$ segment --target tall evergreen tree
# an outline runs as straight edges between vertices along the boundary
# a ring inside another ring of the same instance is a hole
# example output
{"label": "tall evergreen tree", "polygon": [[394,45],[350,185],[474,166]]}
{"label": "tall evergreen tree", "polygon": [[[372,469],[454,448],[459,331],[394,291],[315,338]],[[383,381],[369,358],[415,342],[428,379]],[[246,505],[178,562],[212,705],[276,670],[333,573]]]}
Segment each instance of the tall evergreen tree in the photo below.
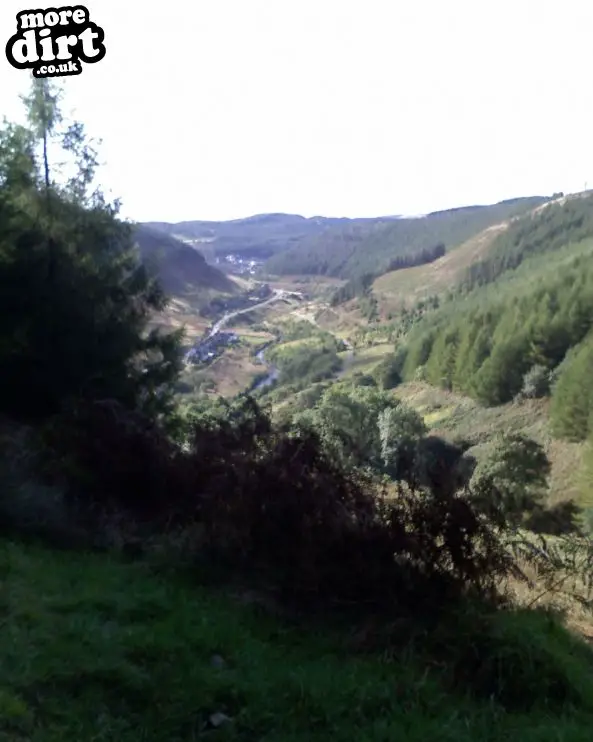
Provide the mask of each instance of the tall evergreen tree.
{"label": "tall evergreen tree", "polygon": [[0,361],[3,371],[3,383],[0,393],[0,412],[31,419],[57,412],[65,401],[82,397],[115,399],[130,407],[140,407],[156,415],[171,409],[172,383],[180,370],[180,332],[167,336],[145,332],[152,313],[164,309],[166,300],[159,286],[142,265],[132,239],[131,226],[118,219],[118,204],[108,204],[99,189],[90,190],[95,177],[96,156],[80,123],[61,128],[60,91],[48,81],[33,80],[31,93],[26,99],[28,126],[5,124],[0,133]]}
{"label": "tall evergreen tree", "polygon": [[553,392],[550,409],[552,431],[556,436],[575,441],[581,441],[585,439],[589,431],[589,424],[593,410],[593,386],[591,382],[593,378],[593,335],[589,335],[586,339],[575,351],[563,366],[563,370],[558,379]]}

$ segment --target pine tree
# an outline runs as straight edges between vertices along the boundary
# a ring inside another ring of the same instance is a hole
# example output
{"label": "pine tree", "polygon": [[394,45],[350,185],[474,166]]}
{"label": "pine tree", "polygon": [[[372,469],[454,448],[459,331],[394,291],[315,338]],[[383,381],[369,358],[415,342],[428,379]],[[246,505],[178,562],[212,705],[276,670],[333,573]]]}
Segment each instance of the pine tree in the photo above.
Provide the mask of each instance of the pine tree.
{"label": "pine tree", "polygon": [[[0,396],[0,411],[17,417],[38,418],[57,412],[66,401],[82,397],[115,399],[130,407],[140,407],[155,415],[171,410],[172,384],[180,369],[180,333],[165,336],[145,331],[152,313],[164,308],[166,300],[159,286],[142,265],[133,244],[131,227],[118,219],[118,204],[108,204],[99,190],[89,191],[95,177],[96,157],[80,123],[61,129],[63,118],[59,107],[60,93],[46,81],[33,80],[31,93],[26,99],[29,125],[25,127],[6,124],[0,132],[0,363],[4,372]],[[71,177],[58,163],[60,157],[70,158]]]}
{"label": "pine tree", "polygon": [[583,441],[588,435],[590,415],[593,411],[593,386],[590,382],[593,378],[593,335],[589,335],[581,345],[575,351],[567,361],[556,383],[553,391],[550,409],[551,425],[553,434],[559,437],[574,441]]}

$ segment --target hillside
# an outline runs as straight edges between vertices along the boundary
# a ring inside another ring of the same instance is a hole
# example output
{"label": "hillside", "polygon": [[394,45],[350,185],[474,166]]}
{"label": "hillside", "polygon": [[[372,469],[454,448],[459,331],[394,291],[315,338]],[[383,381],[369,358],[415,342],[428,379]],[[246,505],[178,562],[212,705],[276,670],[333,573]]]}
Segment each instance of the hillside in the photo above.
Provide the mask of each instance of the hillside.
{"label": "hillside", "polygon": [[409,375],[422,365],[428,381],[474,395],[483,402],[494,404],[507,402],[520,391],[522,375],[533,365],[538,363],[553,369],[559,365],[568,351],[584,339],[593,323],[592,265],[593,245],[593,197],[588,197],[553,205],[537,214],[524,217],[498,236],[479,260],[468,267],[447,301],[442,301],[438,310],[431,312],[413,329],[407,341],[408,355],[405,367]]}
{"label": "hillside", "polygon": [[229,254],[235,254],[247,259],[264,260],[278,253],[299,245],[302,241],[327,229],[341,228],[345,225],[374,223],[376,221],[387,222],[389,217],[379,220],[318,217],[306,218],[299,215],[285,214],[264,214],[242,219],[223,221],[187,221],[178,223],[152,222],[145,224],[150,228],[177,238],[183,239],[196,245],[209,260]]}
{"label": "hillside", "polygon": [[[384,313],[388,308],[394,319],[389,326],[397,353],[392,362],[395,375],[408,383],[395,392],[426,416],[430,427],[440,435],[466,440],[483,452],[497,433],[515,429],[542,443],[552,463],[551,495],[553,500],[575,499],[588,509],[592,502],[593,448],[582,446],[588,438],[593,443],[593,396],[590,383],[593,370],[593,195],[588,192],[562,199],[515,220],[486,230],[430,265],[397,271],[377,279],[371,289]],[[381,324],[366,329],[369,338],[381,335]]]}
{"label": "hillside", "polygon": [[552,507],[574,500],[585,506],[589,506],[589,501],[582,497],[578,475],[582,463],[583,447],[577,443],[554,438],[550,430],[549,399],[527,399],[523,401],[488,408],[468,397],[418,381],[405,383],[397,387],[395,394],[419,413],[432,433],[451,441],[464,440],[469,444],[468,454],[480,460],[491,451],[493,441],[499,434],[512,432],[524,434],[542,445],[551,463],[547,504]]}
{"label": "hillside", "polygon": [[460,282],[469,266],[478,261],[489,248],[500,233],[508,228],[508,221],[485,229],[445,255],[432,263],[407,269],[388,272],[378,277],[372,285],[372,291],[378,301],[382,313],[400,309],[405,306],[410,306],[419,301],[428,297],[444,293],[452,286]]}
{"label": "hillside", "polygon": [[208,264],[202,254],[192,247],[168,235],[143,225],[137,225],[135,229],[135,238],[143,259],[149,264],[156,267],[162,285],[166,293],[177,296],[198,292],[205,296],[208,292],[233,293],[237,292],[237,286],[233,281],[215,267]]}
{"label": "hillside", "polygon": [[385,273],[374,280],[371,291],[377,300],[383,316],[413,305],[429,297],[444,295],[452,289],[461,288],[466,292],[478,285],[485,285],[507,270],[519,267],[522,261],[530,255],[554,250],[570,241],[576,242],[585,237],[593,235],[593,213],[589,204],[590,192],[584,192],[556,199],[536,208],[531,212],[532,218],[516,217],[487,228],[435,261],[424,265]]}
{"label": "hillside", "polygon": [[[205,739],[309,742],[330,739],[340,742],[437,739],[446,742],[495,742],[515,738],[531,742],[586,742],[593,720],[590,696],[590,652],[544,616],[517,613],[498,616],[487,639],[468,625],[456,643],[468,642],[477,648],[489,638],[492,643],[490,660],[480,656],[481,682],[504,660],[498,673],[511,682],[513,671],[530,690],[517,710],[507,711],[495,700],[464,692],[461,675],[455,689],[452,675],[411,649],[393,658],[357,651],[355,638],[326,629],[316,632],[295,628],[266,611],[245,590],[237,598],[158,571],[147,564],[125,564],[111,556],[66,553],[0,540],[5,610],[0,651],[0,739],[8,741],[49,742],[104,740],[159,742]],[[556,685],[576,700],[576,708],[544,708],[548,700],[555,704]]]}
{"label": "hillside", "polygon": [[548,199],[541,197],[515,199],[488,206],[472,206],[432,213],[420,218],[407,218],[393,219],[388,222],[355,223],[329,229],[268,260],[264,266],[267,271],[274,274],[320,274],[345,278],[354,278],[367,273],[378,275],[388,270],[391,261],[399,257],[412,256],[442,243],[449,251],[488,227],[512,218],[545,203]]}

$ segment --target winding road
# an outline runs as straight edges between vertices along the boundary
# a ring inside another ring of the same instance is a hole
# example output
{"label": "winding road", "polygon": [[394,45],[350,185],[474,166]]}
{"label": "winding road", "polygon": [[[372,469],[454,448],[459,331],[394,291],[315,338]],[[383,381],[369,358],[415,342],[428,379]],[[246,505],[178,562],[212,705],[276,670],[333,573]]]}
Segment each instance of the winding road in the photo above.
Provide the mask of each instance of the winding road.
{"label": "winding road", "polygon": [[228,322],[232,318],[261,308],[286,297],[286,292],[282,290],[273,289],[273,296],[263,302],[246,307],[242,309],[227,313],[219,320],[215,323],[206,339],[210,339],[220,331]]}

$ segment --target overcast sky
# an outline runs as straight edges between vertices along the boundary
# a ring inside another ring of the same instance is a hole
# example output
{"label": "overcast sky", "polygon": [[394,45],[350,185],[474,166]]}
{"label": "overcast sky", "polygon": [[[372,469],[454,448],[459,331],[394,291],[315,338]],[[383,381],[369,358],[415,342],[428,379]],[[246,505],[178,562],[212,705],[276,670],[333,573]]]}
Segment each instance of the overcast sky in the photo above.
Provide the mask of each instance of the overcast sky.
{"label": "overcast sky", "polygon": [[[153,4],[136,0],[87,0],[91,18],[104,29],[107,54],[100,63],[85,65],[82,75],[64,80],[69,104],[92,135],[103,138],[103,183],[123,201],[124,215],[139,220],[231,219],[269,211],[350,217],[420,213],[448,207],[496,201],[516,196],[578,191],[593,184],[593,2],[589,0],[406,0],[170,0]],[[3,54],[0,64],[0,112],[14,118],[19,111],[18,94],[29,82],[29,72],[12,69]],[[25,9],[55,7],[56,2],[0,0],[0,28],[6,41],[16,30],[16,13]]]}

